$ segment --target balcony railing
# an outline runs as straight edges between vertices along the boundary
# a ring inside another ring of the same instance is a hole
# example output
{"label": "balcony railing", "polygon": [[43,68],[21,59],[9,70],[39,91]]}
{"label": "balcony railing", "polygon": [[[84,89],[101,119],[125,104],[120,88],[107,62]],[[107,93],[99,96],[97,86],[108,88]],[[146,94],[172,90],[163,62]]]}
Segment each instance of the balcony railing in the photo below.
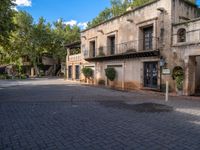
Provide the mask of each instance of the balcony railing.
{"label": "balcony railing", "polygon": [[69,57],[69,61],[81,61],[81,54],[78,54],[74,55],[70,55]]}
{"label": "balcony railing", "polygon": [[[118,44],[116,44],[112,46],[100,47],[97,49],[95,49],[96,55],[95,53],[95,57],[100,57],[111,56],[123,54],[135,53],[137,52],[148,51],[157,50],[158,48],[158,38],[157,38],[154,37],[147,40],[142,39],[140,40],[131,41]],[[89,50],[89,52],[84,52],[85,58],[94,58],[93,52],[95,51],[93,50]]]}

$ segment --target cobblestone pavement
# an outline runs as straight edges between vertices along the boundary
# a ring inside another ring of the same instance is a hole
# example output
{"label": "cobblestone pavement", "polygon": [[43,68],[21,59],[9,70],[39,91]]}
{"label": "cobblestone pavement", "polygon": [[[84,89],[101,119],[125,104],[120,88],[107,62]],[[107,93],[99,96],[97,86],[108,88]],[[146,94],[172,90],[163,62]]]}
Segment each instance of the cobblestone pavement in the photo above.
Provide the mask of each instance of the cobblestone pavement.
{"label": "cobblestone pavement", "polygon": [[[9,81],[9,83],[0,81],[0,150],[38,150],[42,149],[49,150],[105,150],[194,150],[200,150],[200,100],[191,100],[183,98],[170,97],[170,101],[165,104],[163,95],[147,92],[138,91],[132,92],[126,92],[116,91],[108,89],[85,86],[64,81],[60,79],[37,79],[39,80],[19,81]],[[134,104],[151,103],[149,102],[171,106],[175,109],[170,112],[138,112],[133,109]]]}

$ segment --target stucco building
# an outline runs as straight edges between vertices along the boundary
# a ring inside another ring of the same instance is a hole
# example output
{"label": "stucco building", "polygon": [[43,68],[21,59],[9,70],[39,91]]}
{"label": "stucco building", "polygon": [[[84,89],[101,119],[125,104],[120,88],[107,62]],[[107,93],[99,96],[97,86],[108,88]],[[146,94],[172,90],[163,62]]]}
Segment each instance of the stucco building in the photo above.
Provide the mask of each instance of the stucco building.
{"label": "stucco building", "polygon": [[[171,75],[163,75],[161,70],[164,68],[168,68],[172,72],[175,67],[180,66],[184,71],[184,84],[183,89],[185,95],[191,95],[197,93],[200,85],[200,60],[198,56],[200,56],[200,48],[198,44],[200,40],[200,28],[199,10],[194,0],[156,0],[137,8],[130,9],[120,16],[115,17],[96,26],[82,31],[81,36],[81,50],[79,64],[81,64],[81,68],[86,67],[90,67],[94,69],[94,83],[97,84],[103,80],[107,86],[109,83],[105,75],[105,69],[112,66],[117,72],[117,76],[114,82],[115,88],[128,89],[144,89],[161,90],[164,86],[167,79],[170,84],[170,89],[172,92],[176,90],[175,82]],[[69,58],[68,63],[70,64]]]}

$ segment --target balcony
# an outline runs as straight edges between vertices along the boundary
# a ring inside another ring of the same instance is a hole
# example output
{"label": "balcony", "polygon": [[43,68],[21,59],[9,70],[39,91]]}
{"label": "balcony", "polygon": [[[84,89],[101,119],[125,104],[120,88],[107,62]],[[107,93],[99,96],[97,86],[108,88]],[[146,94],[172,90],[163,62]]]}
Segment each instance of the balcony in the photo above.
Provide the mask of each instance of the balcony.
{"label": "balcony", "polygon": [[[159,55],[158,44],[158,38],[151,38],[147,40],[142,39],[140,40],[126,42],[114,45],[115,46],[100,47],[97,49],[95,51],[98,54],[94,57],[93,53],[89,53],[89,56],[85,55],[85,60],[90,61],[104,60],[119,59],[127,58],[142,57],[146,57],[157,56]],[[95,50],[90,50],[90,52],[95,52],[93,51]],[[87,54],[88,54],[87,52],[83,54]]]}
{"label": "balcony", "polygon": [[77,54],[75,55],[70,55],[69,57],[69,61],[81,61],[81,57],[82,59],[81,54]]}

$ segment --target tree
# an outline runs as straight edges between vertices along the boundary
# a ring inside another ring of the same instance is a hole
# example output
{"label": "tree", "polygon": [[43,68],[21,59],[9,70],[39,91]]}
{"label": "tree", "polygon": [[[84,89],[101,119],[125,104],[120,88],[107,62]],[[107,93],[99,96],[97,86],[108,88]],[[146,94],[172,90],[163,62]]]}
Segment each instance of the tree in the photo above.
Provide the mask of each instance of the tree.
{"label": "tree", "polygon": [[58,20],[60,21],[54,22],[54,29],[52,29],[51,34],[51,40],[52,38],[51,46],[49,48],[49,52],[54,58],[59,60],[60,61],[64,61],[67,53],[65,46],[67,44],[69,44],[75,41],[80,41],[80,29],[79,27],[75,25],[76,26],[65,25],[62,19]]}
{"label": "tree", "polygon": [[131,6],[138,7],[152,1],[154,0],[134,0],[131,5]]}
{"label": "tree", "polygon": [[91,22],[88,23],[88,28],[92,27],[98,24],[107,20],[108,20],[113,17],[118,16],[125,12],[126,10],[130,5],[130,1],[128,0],[123,0],[125,1],[119,0],[112,0],[110,1],[111,3],[111,8],[106,8],[101,12],[100,12],[98,16],[94,18]]}
{"label": "tree", "polygon": [[100,14],[90,22],[88,22],[88,28],[92,27],[96,25],[109,19],[112,18],[113,15],[112,14],[111,9],[107,8],[106,8],[101,12],[100,13]]}
{"label": "tree", "polygon": [[98,16],[93,19],[93,20],[88,23],[88,28],[90,28],[95,26],[103,22],[112,18],[113,17],[119,16],[120,15],[124,13],[125,11],[126,13],[127,8],[131,7],[129,6],[138,7],[152,1],[153,0],[110,0],[111,6],[111,8],[106,8],[101,12],[100,12]]}
{"label": "tree", "polygon": [[24,11],[18,11],[14,17],[14,23],[15,23],[17,27],[15,31],[13,32],[12,33],[10,40],[11,45],[10,48],[10,49],[15,56],[14,57],[11,53],[11,59],[15,58],[15,62],[16,61],[22,57],[24,56],[28,56],[30,60],[36,71],[37,75],[39,75],[39,71],[37,66],[39,57],[43,50],[41,45],[42,45],[44,41],[43,40],[45,39],[43,35],[45,33],[41,31],[43,31],[44,25],[43,26],[44,20],[42,19],[40,19],[38,25],[34,25],[33,23],[33,19],[31,15]]}
{"label": "tree", "polygon": [[14,5],[13,0],[1,0],[0,9],[0,46],[4,46],[4,47],[8,44],[9,38],[8,40],[11,31],[14,29],[13,16],[14,12],[15,11],[11,8],[15,6]]}
{"label": "tree", "polygon": [[16,26],[15,30],[10,33],[9,37],[9,41],[7,45],[7,48],[0,46],[1,61],[0,63],[12,64],[17,65],[15,64],[22,65],[22,56],[28,56],[30,60],[31,65],[35,68],[36,74],[39,75],[40,73],[38,67],[41,62],[39,61],[43,54],[47,54],[52,57],[59,62],[65,60],[66,54],[65,44],[68,44],[75,41],[80,41],[80,29],[78,26],[74,26],[64,25],[64,21],[60,20],[54,23],[54,28],[50,23],[46,22],[43,17],[39,18],[38,22],[34,23],[32,16],[28,13],[24,11],[15,12],[13,19],[13,22]]}

